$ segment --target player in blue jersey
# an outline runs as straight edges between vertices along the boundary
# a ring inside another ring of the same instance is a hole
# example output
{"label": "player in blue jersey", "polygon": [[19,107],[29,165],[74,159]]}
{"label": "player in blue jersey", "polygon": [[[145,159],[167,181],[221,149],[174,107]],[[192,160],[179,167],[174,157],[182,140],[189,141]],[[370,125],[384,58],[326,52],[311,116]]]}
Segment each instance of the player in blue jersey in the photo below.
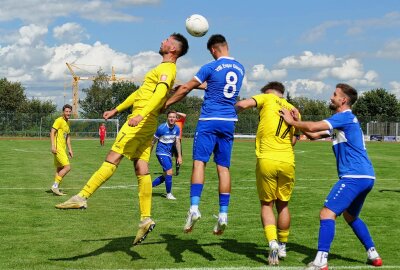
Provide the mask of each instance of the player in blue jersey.
{"label": "player in blue jersey", "polygon": [[336,88],[331,98],[330,108],[336,113],[329,118],[322,121],[314,122],[306,122],[300,121],[296,118],[298,111],[294,110],[290,111],[283,109],[281,113],[287,123],[301,130],[309,137],[314,139],[331,136],[333,144],[333,149],[336,159],[339,180],[332,188],[325,201],[324,206],[320,212],[320,222],[318,246],[318,251],[315,260],[308,265],[305,269],[312,270],[328,270],[328,255],[335,232],[335,219],[343,213],[344,218],[366,249],[368,258],[366,261],[374,266],[382,266],[382,260],[376,250],[374,243],[366,225],[359,217],[360,212],[366,197],[373,187],[375,178],[374,170],[366,151],[362,130],[356,116],[351,112],[351,106],[357,101],[357,91],[348,84],[336,84]]}
{"label": "player in blue jersey", "polygon": [[152,148],[157,143],[156,151],[156,155],[159,162],[163,169],[164,174],[156,178],[152,183],[152,187],[157,186],[164,182],[166,187],[166,198],[170,200],[176,200],[176,199],[171,192],[172,190],[172,177],[173,173],[172,168],[172,158],[173,146],[175,146],[177,151],[177,164],[182,164],[181,145],[179,137],[181,132],[179,127],[175,123],[177,119],[177,112],[172,110],[167,113],[167,122],[162,124],[158,127],[153,139],[152,144]]}
{"label": "player in blue jersey", "polygon": [[229,49],[225,37],[219,34],[211,36],[207,43],[207,48],[215,60],[201,67],[192,80],[178,87],[175,94],[167,101],[166,106],[167,107],[180,100],[186,96],[189,92],[196,88],[205,90],[204,100],[202,105],[200,117],[197,126],[194,139],[193,152],[193,166],[191,179],[190,196],[190,208],[184,229],[186,233],[191,232],[195,223],[200,219],[201,215],[198,207],[199,205],[204,183],[205,167],[211,155],[214,154],[214,162],[216,163],[219,181],[219,214],[217,223],[213,230],[214,234],[218,235],[222,234],[227,225],[228,218],[227,218],[231,187],[231,182],[229,169],[234,135],[235,122],[237,121],[237,115],[234,106],[241,87],[245,72],[243,66],[233,58],[229,56]]}

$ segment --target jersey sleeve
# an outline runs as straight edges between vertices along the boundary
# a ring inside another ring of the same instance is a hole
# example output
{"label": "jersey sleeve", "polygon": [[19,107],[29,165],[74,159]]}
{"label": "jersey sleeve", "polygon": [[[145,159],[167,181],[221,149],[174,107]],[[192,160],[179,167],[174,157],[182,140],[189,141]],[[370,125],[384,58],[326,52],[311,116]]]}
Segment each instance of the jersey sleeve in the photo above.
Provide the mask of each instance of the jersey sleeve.
{"label": "jersey sleeve", "polygon": [[135,91],[129,96],[120,104],[116,107],[117,111],[120,112],[126,110],[128,108],[133,106],[135,98],[137,91]]}
{"label": "jersey sleeve", "polygon": [[194,77],[198,80],[201,84],[207,80],[210,74],[211,68],[207,63],[206,65],[202,66],[198,72],[196,73]]}
{"label": "jersey sleeve", "polygon": [[265,94],[261,94],[257,95],[251,97],[256,101],[257,105],[258,110],[259,109],[263,107],[265,99]]}
{"label": "jersey sleeve", "polygon": [[52,126],[52,128],[56,129],[57,130],[61,129],[62,127],[62,123],[61,118],[57,118],[54,122]]}
{"label": "jersey sleeve", "polygon": [[154,133],[154,137],[158,139],[158,137],[159,139],[161,135],[162,137],[162,132],[161,127],[160,125],[157,129],[155,135]]}
{"label": "jersey sleeve", "polygon": [[341,113],[337,113],[328,118],[323,121],[327,122],[331,129],[337,129],[341,127],[346,124],[346,121],[345,114]]}
{"label": "jersey sleeve", "polygon": [[157,69],[158,77],[158,81],[155,89],[153,94],[149,100],[147,104],[139,113],[142,117],[145,117],[151,112],[160,106],[161,101],[165,98],[169,90],[170,89],[171,89],[175,79],[175,75],[176,75],[175,69],[173,69],[168,66],[161,66]]}

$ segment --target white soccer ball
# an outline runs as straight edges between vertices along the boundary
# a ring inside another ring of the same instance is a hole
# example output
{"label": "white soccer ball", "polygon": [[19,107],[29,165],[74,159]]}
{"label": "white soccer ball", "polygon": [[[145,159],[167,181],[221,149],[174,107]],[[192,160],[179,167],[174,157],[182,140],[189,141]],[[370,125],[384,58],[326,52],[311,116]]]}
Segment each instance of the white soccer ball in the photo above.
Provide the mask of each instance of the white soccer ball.
{"label": "white soccer ball", "polygon": [[201,15],[197,14],[192,15],[186,19],[186,28],[189,34],[195,37],[200,37],[204,36],[207,32],[209,28],[209,25],[207,19]]}

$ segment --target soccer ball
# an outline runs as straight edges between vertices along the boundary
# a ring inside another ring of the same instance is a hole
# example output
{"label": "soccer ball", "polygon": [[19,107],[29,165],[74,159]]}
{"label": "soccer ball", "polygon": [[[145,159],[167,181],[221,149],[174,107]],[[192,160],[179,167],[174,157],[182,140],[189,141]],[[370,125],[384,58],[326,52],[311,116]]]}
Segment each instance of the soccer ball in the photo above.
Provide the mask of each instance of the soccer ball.
{"label": "soccer ball", "polygon": [[187,32],[191,35],[195,37],[200,37],[204,36],[207,32],[209,28],[209,25],[207,19],[201,15],[197,14],[192,15],[186,19],[186,26]]}

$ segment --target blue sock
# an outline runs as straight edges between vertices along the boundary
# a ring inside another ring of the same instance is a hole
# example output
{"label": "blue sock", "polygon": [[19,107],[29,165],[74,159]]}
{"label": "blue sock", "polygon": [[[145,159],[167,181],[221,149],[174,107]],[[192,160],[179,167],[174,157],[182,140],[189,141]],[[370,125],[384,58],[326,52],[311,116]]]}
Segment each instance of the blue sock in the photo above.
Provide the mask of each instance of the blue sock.
{"label": "blue sock", "polygon": [[165,179],[164,175],[162,175],[158,177],[152,182],[152,187],[155,187],[159,185],[165,181]]}
{"label": "blue sock", "polygon": [[203,184],[191,184],[190,189],[190,197],[191,205],[199,205],[200,201],[201,193],[202,195]]}
{"label": "blue sock", "polygon": [[165,177],[165,181],[166,191],[167,193],[171,193],[172,187],[172,175],[166,175]]}
{"label": "blue sock", "polygon": [[361,219],[357,217],[353,222],[349,223],[349,224],[353,230],[353,231],[364,246],[367,251],[370,248],[375,246],[373,242],[372,238],[366,225]]}
{"label": "blue sock", "polygon": [[219,206],[220,204],[219,212],[222,213],[228,213],[229,202],[230,198],[230,193],[220,193],[219,196]]}
{"label": "blue sock", "polygon": [[335,220],[329,219],[323,219],[325,220],[320,220],[319,236],[318,243],[318,251],[321,251],[329,253],[330,247],[335,235]]}

